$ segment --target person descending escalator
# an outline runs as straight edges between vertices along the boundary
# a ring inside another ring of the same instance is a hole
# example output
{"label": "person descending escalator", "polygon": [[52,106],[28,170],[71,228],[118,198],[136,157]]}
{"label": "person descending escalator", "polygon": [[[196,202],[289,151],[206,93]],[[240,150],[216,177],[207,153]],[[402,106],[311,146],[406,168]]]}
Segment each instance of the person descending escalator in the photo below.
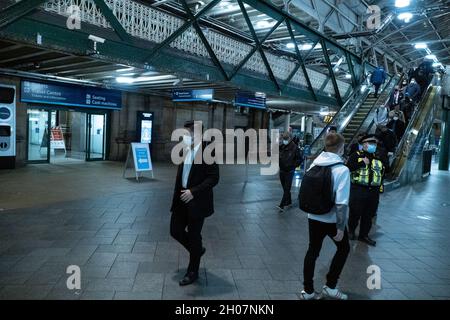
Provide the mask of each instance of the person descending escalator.
{"label": "person descending escalator", "polygon": [[400,109],[400,105],[397,105],[393,110],[389,112],[389,121],[387,125],[387,127],[395,133],[398,142],[399,141],[400,141],[405,131],[406,127],[406,122],[404,114]]}
{"label": "person descending escalator", "polygon": [[385,82],[386,78],[386,73],[383,67],[377,67],[372,73],[370,78],[370,82],[373,84],[375,89],[374,93],[374,97],[377,99],[380,86]]}
{"label": "person descending escalator", "polygon": [[396,86],[395,86],[394,90],[391,94],[388,103],[389,109],[392,110],[396,107],[395,106],[399,105],[402,103],[404,96],[404,94],[398,85]]}

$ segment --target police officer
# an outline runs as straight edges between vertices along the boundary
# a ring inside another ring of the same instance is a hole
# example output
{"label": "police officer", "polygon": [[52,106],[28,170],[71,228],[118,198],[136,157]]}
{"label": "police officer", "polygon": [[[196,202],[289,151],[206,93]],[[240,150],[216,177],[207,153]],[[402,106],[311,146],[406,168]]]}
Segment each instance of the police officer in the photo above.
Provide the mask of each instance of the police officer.
{"label": "police officer", "polygon": [[349,214],[349,238],[355,241],[355,230],[360,220],[361,220],[358,240],[366,243],[374,247],[377,243],[368,236],[372,225],[372,217],[376,215],[379,202],[379,195],[383,190],[383,179],[385,174],[389,169],[389,161],[386,155],[377,151],[378,137],[372,133],[361,138],[362,150],[352,153],[347,162],[347,166],[351,173],[351,188],[349,204],[350,213]]}

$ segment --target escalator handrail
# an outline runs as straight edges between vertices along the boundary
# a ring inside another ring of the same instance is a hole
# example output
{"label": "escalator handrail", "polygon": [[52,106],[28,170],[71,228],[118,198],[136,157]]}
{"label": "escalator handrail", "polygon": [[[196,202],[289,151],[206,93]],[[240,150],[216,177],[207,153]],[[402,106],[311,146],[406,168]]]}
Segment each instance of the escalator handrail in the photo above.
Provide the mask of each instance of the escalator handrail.
{"label": "escalator handrail", "polygon": [[[380,105],[380,101],[382,94],[380,94],[379,98],[375,101],[371,108],[366,115],[358,128],[355,132],[355,135],[352,137],[347,145],[347,149],[349,147],[357,135],[363,125],[366,121],[370,114],[371,114],[374,107],[374,106],[379,105]],[[388,101],[390,98],[390,96],[391,92],[390,91],[387,97],[383,102],[382,105],[385,105]],[[386,85],[385,88],[385,89],[390,85],[394,78],[393,76]],[[397,83],[401,83],[401,82],[403,79],[404,75],[402,75],[397,82]],[[368,132],[371,127],[372,123],[369,126]]]}
{"label": "escalator handrail", "polygon": [[392,164],[395,164],[401,152],[403,152],[404,145],[407,140],[408,135],[407,133],[411,131],[411,128],[414,124],[418,115],[419,115],[422,108],[421,107],[424,102],[427,101],[433,87],[432,82],[430,82],[430,83],[416,107],[410,120],[399,143],[398,144],[392,160]]}
{"label": "escalator handrail", "polygon": [[363,97],[363,95],[361,91],[362,86],[365,85],[366,80],[368,79],[368,75],[365,76],[365,77],[358,86],[354,89],[352,94],[347,100],[343,106],[336,112],[331,120],[323,129],[310,145],[311,150],[315,144],[321,139],[324,134],[332,124],[334,121],[340,114],[340,112],[346,108],[348,104],[349,104],[354,100],[359,93],[360,95],[361,96],[357,98]]}

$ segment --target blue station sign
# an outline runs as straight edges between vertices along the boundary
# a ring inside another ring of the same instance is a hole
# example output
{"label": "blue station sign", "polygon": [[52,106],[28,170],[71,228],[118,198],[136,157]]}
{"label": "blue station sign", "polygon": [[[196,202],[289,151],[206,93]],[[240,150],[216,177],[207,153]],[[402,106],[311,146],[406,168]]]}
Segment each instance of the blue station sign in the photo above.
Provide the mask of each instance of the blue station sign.
{"label": "blue station sign", "polygon": [[178,89],[172,91],[172,100],[175,101],[209,101],[213,100],[214,89]]}
{"label": "blue station sign", "polygon": [[235,105],[237,106],[248,107],[253,108],[266,109],[266,94],[261,92],[250,92],[240,91],[236,93],[235,98]]}
{"label": "blue station sign", "polygon": [[58,105],[82,107],[92,108],[113,109],[121,109],[122,103],[122,95],[121,91],[101,88],[83,86],[63,83],[31,81],[23,80],[21,83],[21,102],[41,103]]}

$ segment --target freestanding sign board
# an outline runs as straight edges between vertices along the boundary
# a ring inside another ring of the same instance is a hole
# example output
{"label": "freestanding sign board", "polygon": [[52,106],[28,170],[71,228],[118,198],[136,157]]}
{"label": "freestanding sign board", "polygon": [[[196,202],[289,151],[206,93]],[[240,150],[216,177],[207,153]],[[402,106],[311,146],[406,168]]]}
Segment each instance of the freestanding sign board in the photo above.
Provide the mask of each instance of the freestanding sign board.
{"label": "freestanding sign board", "polygon": [[[133,158],[133,164],[137,181],[139,181],[140,173],[146,171],[152,171],[152,178],[154,178],[150,151],[148,143],[132,143],[128,153],[123,174],[124,179],[125,177],[126,171],[130,161],[130,158]],[[129,156],[131,152],[131,157]]]}

